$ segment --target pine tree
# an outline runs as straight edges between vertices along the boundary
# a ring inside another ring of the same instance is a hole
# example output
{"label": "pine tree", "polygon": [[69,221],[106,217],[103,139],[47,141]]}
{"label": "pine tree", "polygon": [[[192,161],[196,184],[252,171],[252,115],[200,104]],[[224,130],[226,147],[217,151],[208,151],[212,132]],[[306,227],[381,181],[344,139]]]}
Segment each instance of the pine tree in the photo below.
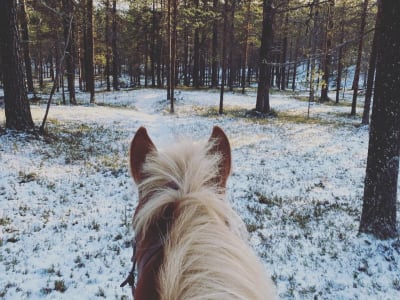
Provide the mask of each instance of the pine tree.
{"label": "pine tree", "polygon": [[263,0],[263,21],[262,36],[260,52],[259,80],[258,85],[256,107],[256,111],[262,113],[266,114],[270,113],[269,92],[271,71],[270,73],[270,64],[271,60],[270,55],[273,39],[273,26],[274,8],[271,0]]}
{"label": "pine tree", "polygon": [[20,52],[20,43],[17,26],[17,12],[15,0],[0,0],[0,50],[2,57],[2,63],[5,107],[6,123],[6,128],[15,130],[30,131],[34,129],[34,125],[31,114],[30,107],[27,97],[22,60]]}
{"label": "pine tree", "polygon": [[382,0],[382,14],[381,25],[378,29],[378,46],[375,90],[371,120],[367,165],[366,170],[363,206],[359,232],[364,233],[369,233],[380,239],[392,238],[398,236],[396,217],[397,188],[399,167],[400,147],[400,53],[400,36],[397,31],[400,26],[400,1]]}

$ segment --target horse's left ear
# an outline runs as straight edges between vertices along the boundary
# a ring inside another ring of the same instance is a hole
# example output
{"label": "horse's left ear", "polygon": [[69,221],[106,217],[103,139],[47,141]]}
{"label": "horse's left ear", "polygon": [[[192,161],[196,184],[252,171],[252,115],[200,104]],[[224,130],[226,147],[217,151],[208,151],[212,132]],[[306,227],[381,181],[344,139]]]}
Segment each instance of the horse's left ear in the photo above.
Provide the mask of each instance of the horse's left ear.
{"label": "horse's left ear", "polygon": [[144,127],[140,127],[137,131],[131,143],[130,150],[130,161],[131,173],[135,182],[138,183],[143,180],[144,176],[143,175],[142,168],[148,154],[153,151],[156,151],[156,148],[148,135],[147,131]]}
{"label": "horse's left ear", "polygon": [[228,138],[222,129],[218,126],[214,126],[209,142],[214,143],[211,149],[211,153],[217,153],[221,156],[221,160],[218,167],[218,175],[217,182],[220,187],[225,188],[227,180],[230,174],[231,166],[231,150]]}

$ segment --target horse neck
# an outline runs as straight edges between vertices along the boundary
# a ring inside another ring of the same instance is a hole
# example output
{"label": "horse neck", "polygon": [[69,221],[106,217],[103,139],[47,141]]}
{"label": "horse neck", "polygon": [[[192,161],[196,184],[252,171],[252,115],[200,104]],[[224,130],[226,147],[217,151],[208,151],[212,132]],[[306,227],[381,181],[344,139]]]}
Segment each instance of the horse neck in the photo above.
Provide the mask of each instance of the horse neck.
{"label": "horse neck", "polygon": [[136,252],[136,260],[138,268],[138,280],[134,296],[135,300],[160,300],[158,277],[158,272],[163,261],[164,253],[163,247],[174,211],[174,207],[171,205],[165,209],[164,213],[146,230],[146,234],[138,233],[136,237],[136,243],[137,247]]}

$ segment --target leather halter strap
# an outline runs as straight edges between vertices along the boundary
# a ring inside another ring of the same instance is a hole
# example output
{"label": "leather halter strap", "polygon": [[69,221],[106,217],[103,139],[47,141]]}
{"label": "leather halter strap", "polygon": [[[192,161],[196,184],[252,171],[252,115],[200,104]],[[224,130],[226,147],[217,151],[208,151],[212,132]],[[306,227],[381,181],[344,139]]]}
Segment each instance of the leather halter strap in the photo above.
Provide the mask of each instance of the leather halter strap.
{"label": "leather halter strap", "polygon": [[[160,237],[155,244],[147,248],[140,260],[138,262],[137,251],[137,242],[136,237],[132,242],[133,254],[131,259],[132,263],[132,267],[127,277],[124,281],[119,287],[123,287],[127,285],[131,286],[132,290],[132,294],[134,295],[136,286],[135,287],[136,281],[136,277],[138,281],[139,280],[141,272],[149,262],[163,247],[163,243]],[[136,272],[136,267],[137,269],[137,275]]]}
{"label": "leather halter strap", "polygon": [[132,288],[133,293],[134,293],[135,285],[135,281],[136,263],[136,241],[135,238],[132,242],[133,254],[131,258],[132,266],[131,270],[128,275],[126,279],[121,283],[120,287],[123,287],[127,285],[125,284],[129,284]]}

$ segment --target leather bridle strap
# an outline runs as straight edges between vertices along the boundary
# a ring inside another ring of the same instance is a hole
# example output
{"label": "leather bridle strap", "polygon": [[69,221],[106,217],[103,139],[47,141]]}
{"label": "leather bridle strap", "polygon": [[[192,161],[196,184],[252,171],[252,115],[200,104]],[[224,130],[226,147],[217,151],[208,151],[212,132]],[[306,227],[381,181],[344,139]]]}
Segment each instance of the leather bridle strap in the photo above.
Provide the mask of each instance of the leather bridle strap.
{"label": "leather bridle strap", "polygon": [[132,294],[134,294],[135,290],[136,270],[136,266],[138,269],[138,279],[139,277],[141,272],[146,265],[151,259],[157,253],[161,250],[163,246],[163,243],[160,238],[154,245],[146,249],[140,261],[137,261],[136,252],[136,240],[135,238],[132,242],[133,254],[131,260],[133,264],[131,270],[128,275],[124,282],[119,286],[122,287],[126,286],[126,283],[130,285],[132,289]]}
{"label": "leather bridle strap", "polygon": [[124,281],[120,286],[120,287],[124,287],[127,283],[128,284],[130,285],[132,289],[132,293],[134,294],[135,288],[135,280],[136,262],[136,241],[134,238],[132,241],[133,254],[131,260],[133,264],[131,270],[128,275],[126,279]]}

